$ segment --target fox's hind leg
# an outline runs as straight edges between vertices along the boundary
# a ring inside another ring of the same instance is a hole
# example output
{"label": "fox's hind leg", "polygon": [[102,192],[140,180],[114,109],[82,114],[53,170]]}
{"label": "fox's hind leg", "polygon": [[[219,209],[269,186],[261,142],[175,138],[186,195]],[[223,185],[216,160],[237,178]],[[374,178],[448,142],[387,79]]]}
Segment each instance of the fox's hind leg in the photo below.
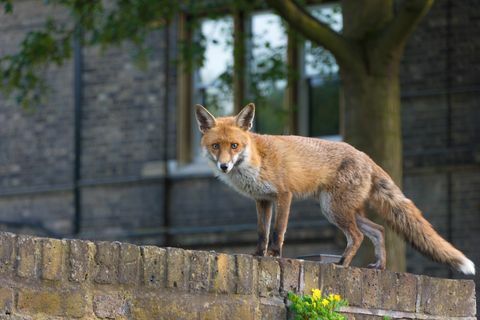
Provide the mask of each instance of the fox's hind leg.
{"label": "fox's hind leg", "polygon": [[343,199],[332,199],[331,193],[327,192],[321,192],[320,197],[320,201],[323,213],[329,221],[338,227],[345,235],[347,239],[347,246],[339,263],[345,266],[349,266],[353,258],[357,252],[362,242],[364,237],[357,225],[355,215],[355,211],[349,206],[347,202],[337,201]]}
{"label": "fox's hind leg", "polygon": [[350,224],[347,226],[343,226],[339,223],[338,227],[342,230],[345,235],[347,239],[347,246],[345,250],[339,263],[340,264],[346,267],[349,266],[352,260],[356,254],[363,240],[364,237],[355,224]]}
{"label": "fox's hind leg", "polygon": [[386,253],[384,239],[384,228],[380,225],[373,222],[367,218],[357,213],[356,218],[357,225],[361,232],[365,235],[371,240],[374,245],[375,251],[376,262],[367,266],[370,268],[381,269],[385,269],[386,265]]}

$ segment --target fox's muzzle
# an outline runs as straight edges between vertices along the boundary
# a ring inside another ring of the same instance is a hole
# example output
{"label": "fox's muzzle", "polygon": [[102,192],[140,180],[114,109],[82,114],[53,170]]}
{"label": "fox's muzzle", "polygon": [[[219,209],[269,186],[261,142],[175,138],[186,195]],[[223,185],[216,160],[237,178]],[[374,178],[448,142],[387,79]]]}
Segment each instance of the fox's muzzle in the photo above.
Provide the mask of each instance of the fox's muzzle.
{"label": "fox's muzzle", "polygon": [[233,167],[233,163],[230,161],[226,163],[218,162],[217,163],[217,167],[222,171],[225,173],[228,173]]}

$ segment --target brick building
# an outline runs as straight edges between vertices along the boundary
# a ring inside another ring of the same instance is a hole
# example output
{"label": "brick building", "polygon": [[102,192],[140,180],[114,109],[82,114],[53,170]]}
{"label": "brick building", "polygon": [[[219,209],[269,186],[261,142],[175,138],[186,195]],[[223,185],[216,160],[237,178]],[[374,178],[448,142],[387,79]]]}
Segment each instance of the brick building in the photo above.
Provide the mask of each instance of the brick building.
{"label": "brick building", "polygon": [[[192,76],[186,77],[173,62],[179,51],[178,39],[184,21],[178,19],[168,27],[151,35],[148,41],[151,48],[147,70],[138,70],[131,58],[132,47],[128,44],[100,53],[100,49],[75,47],[75,58],[61,67],[51,67],[44,71],[52,90],[47,103],[32,111],[24,110],[4,98],[0,100],[0,223],[5,229],[53,236],[124,240],[142,243],[243,252],[254,251],[256,218],[254,202],[240,196],[219,182],[196,156],[193,114],[185,108],[199,98],[195,90],[185,95],[185,83],[192,85]],[[438,231],[480,266],[480,252],[474,245],[480,238],[480,73],[480,6],[474,1],[438,0],[408,42],[401,68],[404,163],[404,192],[415,201]],[[291,256],[320,252],[341,253],[344,246],[344,237],[324,220],[315,201],[301,201],[293,206],[286,241],[286,255]],[[41,25],[45,16],[54,13],[58,18],[65,14],[61,10],[43,6],[39,1],[22,1],[15,4],[14,14],[0,17],[0,56],[15,51],[25,32]],[[408,267],[412,272],[443,276],[451,276],[447,267],[431,262],[409,248]],[[312,132],[299,125],[298,131],[304,135]],[[299,96],[309,95],[307,90],[300,85]],[[188,135],[190,144],[181,142]],[[306,83],[313,83],[314,78],[306,78]],[[300,114],[299,123],[306,120]]]}

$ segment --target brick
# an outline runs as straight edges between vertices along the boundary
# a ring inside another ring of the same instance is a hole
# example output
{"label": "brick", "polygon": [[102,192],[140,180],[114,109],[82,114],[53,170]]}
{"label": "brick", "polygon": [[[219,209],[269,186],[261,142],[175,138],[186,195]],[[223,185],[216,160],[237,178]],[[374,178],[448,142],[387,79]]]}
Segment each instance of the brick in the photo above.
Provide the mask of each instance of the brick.
{"label": "brick", "polygon": [[69,240],[70,249],[69,262],[70,271],[69,272],[69,280],[75,282],[81,283],[86,281],[90,273],[91,268],[94,258],[95,250],[95,246],[92,242],[77,240]]}
{"label": "brick", "polygon": [[70,293],[65,295],[64,308],[64,312],[65,316],[73,318],[79,318],[83,317],[86,313],[87,302],[87,298],[86,293],[80,292]]}
{"label": "brick", "polygon": [[268,257],[262,257],[258,259],[258,292],[261,297],[278,296],[280,288],[280,268],[277,259]]}
{"label": "brick", "polygon": [[268,299],[264,298],[260,298],[259,310],[261,315],[260,319],[264,320],[268,320],[287,319],[287,309],[285,304],[283,300],[279,298],[270,298]]}
{"label": "brick", "polygon": [[119,244],[115,242],[97,242],[96,245],[96,252],[95,259],[97,266],[97,272],[95,278],[95,282],[102,284],[112,284],[117,282],[118,276],[119,247]]}
{"label": "brick", "polygon": [[363,270],[358,268],[352,268],[354,267],[346,268],[333,264],[320,265],[321,285],[321,289],[325,295],[332,293],[341,295],[343,299],[348,300],[350,306],[360,306],[362,302],[362,284],[362,278]]}
{"label": "brick", "polygon": [[235,257],[231,255],[221,253],[214,256],[212,264],[212,272],[211,291],[217,293],[234,293],[236,290],[236,283],[235,285],[236,274]]}
{"label": "brick", "polygon": [[282,295],[286,296],[288,292],[292,292],[297,293],[300,291],[300,279],[302,268],[302,263],[300,260],[283,258],[278,260],[280,265],[281,273],[281,278],[280,291]]}
{"label": "brick", "polygon": [[37,268],[36,266],[38,258],[39,253],[38,242],[36,238],[30,236],[20,235],[17,239],[17,275],[24,278],[32,278],[36,277],[37,272]]}
{"label": "brick", "polygon": [[[381,273],[380,281],[383,294],[381,294],[381,305],[383,309],[392,310],[399,310],[407,312],[415,312],[417,298],[417,276],[411,274],[401,273],[397,273],[386,270]],[[384,292],[391,292],[388,295]]]}
{"label": "brick", "polygon": [[[392,272],[387,270],[382,271],[376,270],[366,269],[362,271],[362,289],[363,293],[362,306],[366,308],[373,308],[389,310],[398,310],[406,312],[415,312],[416,308],[417,286],[417,277],[410,274]],[[390,294],[385,294],[387,292]]]}
{"label": "brick", "polygon": [[234,304],[231,310],[231,311],[230,315],[226,317],[226,319],[239,320],[255,320],[256,318],[256,312],[255,308],[251,305],[247,303],[243,303],[245,304]]}
{"label": "brick", "polygon": [[12,313],[13,304],[14,298],[14,293],[13,289],[9,288],[0,288],[0,313],[8,313],[8,314]]}
{"label": "brick", "polygon": [[362,306],[368,308],[380,308],[381,304],[382,289],[380,282],[380,275],[382,271],[373,269],[367,269],[363,271],[362,282],[362,289],[364,293],[362,301]]}
{"label": "brick", "polygon": [[303,281],[304,282],[303,289],[303,293],[306,294],[310,294],[312,293],[312,289],[319,289],[320,287],[320,263],[313,261],[304,261],[303,264],[304,264]]}
{"label": "brick", "polygon": [[[397,273],[386,270],[382,271],[367,269],[363,271],[362,289],[363,293],[362,306],[366,308],[373,308],[389,310],[398,310],[406,312],[416,312],[417,290],[417,277],[411,274]],[[390,294],[385,294],[387,292]]]}
{"label": "brick", "polygon": [[[398,279],[397,282],[397,300],[396,307],[400,310],[415,311],[416,301],[416,296],[414,301],[412,293],[413,292],[417,293],[418,287],[418,276],[410,274],[403,273],[405,274],[397,274]],[[384,285],[384,290],[388,290],[387,289]]]}
{"label": "brick", "polygon": [[15,247],[16,237],[14,234],[5,232],[0,232],[0,243],[2,244],[0,247],[0,273],[12,272],[15,260]]}
{"label": "brick", "polygon": [[204,251],[188,251],[189,262],[190,268],[188,278],[188,287],[190,291],[206,291],[210,288],[211,265],[212,254]]}
{"label": "brick", "polygon": [[211,304],[207,304],[201,311],[199,315],[199,320],[217,320],[221,319],[230,320],[252,320],[256,319],[256,306],[247,300],[235,300],[231,299],[228,304],[223,301],[215,302]]}
{"label": "brick", "polygon": [[167,271],[166,286],[169,288],[177,288],[185,290],[187,287],[186,278],[188,270],[187,259],[187,251],[177,248],[167,248]]}
{"label": "brick", "polygon": [[146,286],[155,287],[165,287],[166,279],[166,250],[162,248],[151,246],[145,246],[141,248],[143,260],[143,282]]}
{"label": "brick", "polygon": [[244,301],[246,302],[239,302],[228,305],[228,308],[225,308],[227,312],[224,318],[224,319],[239,320],[255,320],[255,318],[256,314],[255,309],[249,301]]}
{"label": "brick", "polygon": [[423,276],[420,276],[420,297],[419,312],[433,315],[450,317],[473,316],[475,315],[475,283],[470,280],[460,280],[440,279]]}
{"label": "brick", "polygon": [[140,247],[130,244],[120,244],[120,250],[119,275],[118,282],[124,284],[128,284],[132,285],[137,283],[139,278]]}
{"label": "brick", "polygon": [[17,309],[22,313],[34,315],[41,313],[52,316],[62,316],[62,297],[61,293],[57,292],[41,291],[37,291],[25,289],[21,289],[18,293]]}
{"label": "brick", "polygon": [[254,291],[256,283],[255,281],[255,276],[257,272],[257,261],[250,255],[243,254],[235,255],[236,269],[236,294],[252,294]]}
{"label": "brick", "polygon": [[371,315],[365,314],[358,314],[344,313],[340,313],[344,315],[345,315],[347,320],[386,320],[391,319],[390,317],[380,316]]}
{"label": "brick", "polygon": [[149,297],[142,296],[134,300],[129,307],[131,310],[131,318],[137,320],[170,319],[195,320],[199,320],[199,314],[202,308],[211,308],[213,304],[211,298],[208,302],[202,295],[191,295],[187,304],[183,295],[159,295],[161,296]]}
{"label": "brick", "polygon": [[118,295],[114,296],[108,295],[96,295],[93,299],[93,309],[96,316],[103,319],[116,319],[123,316],[127,315],[128,306],[124,298]]}
{"label": "brick", "polygon": [[53,239],[43,239],[42,242],[42,262],[41,269],[42,279],[48,280],[52,280],[59,281],[62,277],[64,256],[65,248],[65,242],[61,240]]}

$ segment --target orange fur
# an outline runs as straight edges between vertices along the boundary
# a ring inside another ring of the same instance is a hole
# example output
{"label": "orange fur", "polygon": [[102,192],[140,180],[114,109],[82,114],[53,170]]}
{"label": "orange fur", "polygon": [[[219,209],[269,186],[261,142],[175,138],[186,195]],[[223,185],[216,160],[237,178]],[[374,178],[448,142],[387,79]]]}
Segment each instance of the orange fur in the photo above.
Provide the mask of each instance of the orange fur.
{"label": "orange fur", "polygon": [[[405,197],[389,176],[364,153],[345,143],[297,136],[279,136],[255,134],[249,131],[252,126],[254,114],[254,104],[249,104],[235,117],[214,118],[203,106],[196,105],[196,115],[199,128],[203,134],[201,145],[210,163],[214,166],[219,178],[240,192],[256,200],[257,206],[259,240],[255,254],[277,256],[281,254],[292,199],[313,197],[319,200],[324,214],[328,220],[341,229],[347,237],[347,245],[341,261],[343,265],[348,266],[356,253],[365,235],[374,243],[377,261],[371,267],[383,269],[386,263],[383,227],[372,222],[365,217],[364,210],[366,206],[372,207],[415,247],[425,254],[438,261],[447,263],[464,273],[475,273],[474,264],[460,252],[438,235],[411,201]],[[268,243],[271,216],[273,204],[277,210],[271,244]]]}

